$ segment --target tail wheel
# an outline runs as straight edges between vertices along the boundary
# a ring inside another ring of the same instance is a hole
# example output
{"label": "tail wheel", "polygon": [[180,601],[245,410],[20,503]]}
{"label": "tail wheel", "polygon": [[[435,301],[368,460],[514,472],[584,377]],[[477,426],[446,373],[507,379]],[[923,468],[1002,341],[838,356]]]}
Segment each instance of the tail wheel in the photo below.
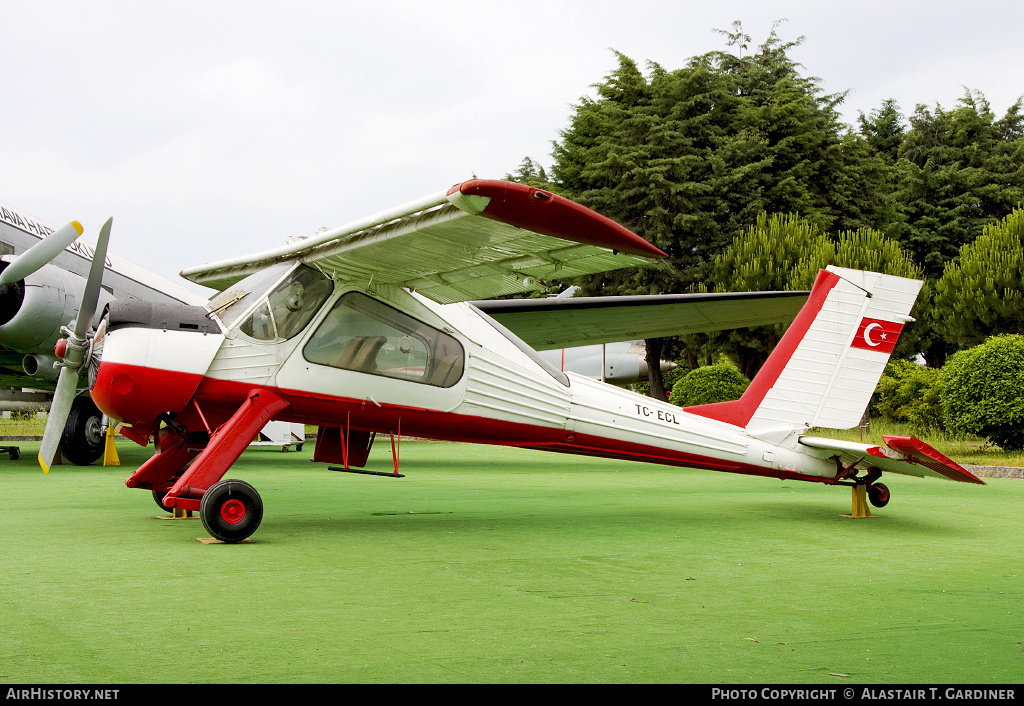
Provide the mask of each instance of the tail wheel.
{"label": "tail wheel", "polygon": [[881,508],[885,506],[889,502],[890,496],[890,492],[887,486],[881,483],[876,483],[869,484],[866,489],[869,501],[874,507]]}
{"label": "tail wheel", "polygon": [[256,490],[248,483],[238,480],[223,480],[213,485],[203,496],[200,505],[200,515],[207,531],[215,538],[225,542],[239,542],[251,536],[259,526],[262,519],[263,511],[262,501]]}

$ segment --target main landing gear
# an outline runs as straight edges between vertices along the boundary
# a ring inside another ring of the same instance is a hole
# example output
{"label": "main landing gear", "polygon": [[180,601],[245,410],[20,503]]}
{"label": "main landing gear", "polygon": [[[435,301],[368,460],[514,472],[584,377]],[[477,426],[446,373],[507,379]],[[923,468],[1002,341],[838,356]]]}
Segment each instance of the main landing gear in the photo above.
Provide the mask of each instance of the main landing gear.
{"label": "main landing gear", "polygon": [[[276,414],[288,407],[288,402],[269,391],[252,391],[233,415],[215,429],[210,429],[201,413],[194,420],[163,418],[168,426],[157,430],[160,450],[127,479],[126,486],[151,490],[158,505],[169,511],[198,511],[205,527],[214,539],[230,543],[244,541],[259,527],[263,514],[263,502],[252,485],[239,480],[221,480],[224,474],[237,459],[262,427]],[[188,425],[195,426],[198,419],[207,432],[189,432]]]}
{"label": "main landing gear", "polygon": [[203,495],[200,506],[200,515],[205,528],[215,538],[228,543],[241,541],[249,537],[260,525],[263,514],[263,506],[261,498],[253,486],[243,481],[230,479],[217,482]]}
{"label": "main landing gear", "polygon": [[[252,485],[240,480],[231,479],[217,482],[202,496],[198,510],[204,526],[213,538],[226,543],[235,543],[246,539],[258,529],[263,515],[263,506],[261,497]],[[166,505],[163,500],[167,490],[153,490],[152,494],[155,502],[161,509],[178,517],[191,517],[192,510],[182,510]]]}
{"label": "main landing gear", "polygon": [[886,507],[890,499],[890,491],[886,485],[877,481],[881,476],[881,472],[877,469],[870,469],[864,477],[857,477],[857,471],[851,467],[842,472],[837,479],[837,484],[852,486],[852,508],[851,513],[842,517],[858,519],[872,517],[868,504],[878,508]]}

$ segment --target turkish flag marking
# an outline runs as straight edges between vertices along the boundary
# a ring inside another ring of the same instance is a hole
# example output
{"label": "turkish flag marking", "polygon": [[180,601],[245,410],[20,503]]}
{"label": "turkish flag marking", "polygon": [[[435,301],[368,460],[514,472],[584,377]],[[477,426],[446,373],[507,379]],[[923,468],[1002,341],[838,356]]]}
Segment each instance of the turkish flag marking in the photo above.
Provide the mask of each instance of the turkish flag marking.
{"label": "turkish flag marking", "polygon": [[890,354],[894,347],[903,328],[903,324],[878,319],[864,318],[861,322],[856,335],[851,343],[851,347]]}

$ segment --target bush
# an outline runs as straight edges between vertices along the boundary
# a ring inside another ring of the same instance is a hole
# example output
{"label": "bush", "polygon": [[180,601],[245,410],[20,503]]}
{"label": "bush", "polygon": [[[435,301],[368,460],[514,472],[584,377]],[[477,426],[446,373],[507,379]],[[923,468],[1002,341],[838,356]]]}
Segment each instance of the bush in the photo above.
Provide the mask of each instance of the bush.
{"label": "bush", "polygon": [[950,430],[977,435],[989,439],[1005,450],[1024,450],[1024,335],[998,335],[990,338],[980,345],[958,352],[947,361],[940,375],[940,396],[946,424]]}
{"label": "bush", "polygon": [[925,429],[944,429],[943,412],[939,391],[940,370],[923,367],[909,360],[893,359],[888,363],[872,398],[870,410],[871,416],[876,416],[891,421],[908,423],[913,427]]}
{"label": "bush", "polygon": [[724,360],[716,364],[694,369],[682,376],[673,386],[669,398],[671,403],[684,407],[739,399],[749,384],[749,380],[730,362]]}

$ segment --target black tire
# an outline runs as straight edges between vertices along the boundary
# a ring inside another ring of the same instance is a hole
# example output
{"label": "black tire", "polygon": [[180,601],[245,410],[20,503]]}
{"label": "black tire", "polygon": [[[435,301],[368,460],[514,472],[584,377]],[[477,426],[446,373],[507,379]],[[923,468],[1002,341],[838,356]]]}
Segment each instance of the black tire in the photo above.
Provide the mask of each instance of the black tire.
{"label": "black tire", "polygon": [[167,494],[168,490],[153,490],[152,493],[153,498],[157,505],[163,510],[169,513],[173,514],[174,510],[173,508],[166,506],[163,502],[163,497]]}
{"label": "black tire", "polygon": [[205,528],[215,538],[229,543],[242,541],[252,535],[260,525],[263,513],[262,501],[256,490],[246,482],[238,480],[222,480],[215,484],[203,495],[200,506],[200,514]]}
{"label": "black tire", "polygon": [[867,486],[867,493],[869,502],[876,508],[881,508],[886,506],[890,499],[890,492],[887,486],[881,483],[876,482]]}
{"label": "black tire", "polygon": [[76,465],[88,466],[103,456],[105,443],[101,412],[87,395],[81,395],[75,398],[61,437],[60,448],[62,458]]}

